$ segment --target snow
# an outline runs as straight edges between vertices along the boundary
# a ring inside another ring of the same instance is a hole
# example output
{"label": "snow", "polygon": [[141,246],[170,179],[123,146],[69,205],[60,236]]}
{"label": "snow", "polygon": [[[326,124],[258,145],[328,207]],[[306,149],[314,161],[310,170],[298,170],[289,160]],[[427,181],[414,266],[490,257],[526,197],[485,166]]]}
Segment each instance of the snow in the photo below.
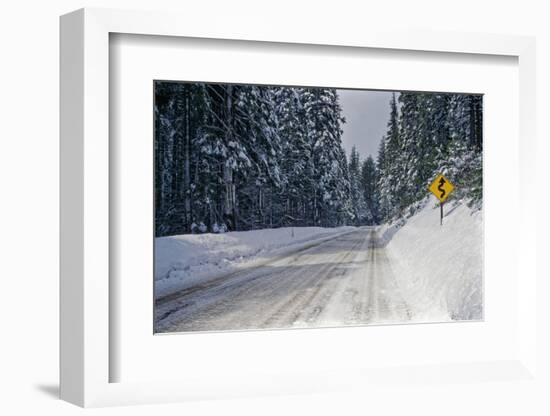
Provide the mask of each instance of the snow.
{"label": "snow", "polygon": [[[258,328],[276,318],[280,327],[317,325],[328,326],[373,323],[434,322],[483,319],[483,220],[481,211],[473,210],[462,201],[445,203],[444,226],[440,226],[439,207],[434,198],[430,196],[414,207],[414,214],[405,220],[378,227],[342,227],[336,228],[302,227],[208,234],[182,235],[157,238],[155,242],[155,289],[157,299],[197,285],[203,285],[203,293],[190,292],[189,299],[194,299],[193,305],[180,310],[179,302],[187,296],[183,294],[159,310],[159,316],[171,315],[164,323],[170,325],[185,315],[198,314],[203,317],[197,324],[201,330]],[[223,313],[208,309],[213,303],[228,297],[233,301],[224,303]],[[207,316],[211,320],[212,328],[204,322]],[[226,276],[221,284],[215,279]],[[253,322],[253,316],[263,318]],[[291,299],[297,304],[289,307]]]}
{"label": "snow", "polygon": [[356,227],[340,227],[334,228],[312,227],[289,227],[285,228],[268,229],[217,234],[189,234],[155,238],[155,292],[157,298],[210,280],[243,267],[248,267],[262,264],[286,253],[297,250],[314,242],[318,242],[356,230]]}
{"label": "snow", "polygon": [[483,320],[483,237],[482,214],[481,210],[473,211],[463,202],[448,203],[444,207],[444,223],[440,227],[440,211],[434,197],[430,197],[419,211],[405,222],[382,227],[380,231],[387,242],[387,251],[401,294],[408,305],[415,321]]}

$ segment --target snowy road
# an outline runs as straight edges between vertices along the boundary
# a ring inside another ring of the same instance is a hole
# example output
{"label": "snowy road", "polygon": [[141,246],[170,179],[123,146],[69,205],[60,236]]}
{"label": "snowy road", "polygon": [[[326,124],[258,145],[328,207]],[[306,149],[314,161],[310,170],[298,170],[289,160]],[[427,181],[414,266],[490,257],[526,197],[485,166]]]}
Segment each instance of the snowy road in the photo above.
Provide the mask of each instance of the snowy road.
{"label": "snowy road", "polygon": [[388,260],[383,242],[375,227],[364,227],[355,231],[320,242],[274,260],[264,265],[242,269],[211,281],[156,299],[156,332],[205,331],[234,330],[269,328],[297,328],[405,322],[411,320],[411,313],[401,295]]}

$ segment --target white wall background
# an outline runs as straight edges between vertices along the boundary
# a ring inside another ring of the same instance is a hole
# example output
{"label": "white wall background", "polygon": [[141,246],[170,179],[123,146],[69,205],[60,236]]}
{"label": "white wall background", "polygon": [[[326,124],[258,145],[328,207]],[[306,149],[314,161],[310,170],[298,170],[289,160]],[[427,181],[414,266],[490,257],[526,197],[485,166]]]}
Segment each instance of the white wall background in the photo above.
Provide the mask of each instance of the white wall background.
{"label": "white wall background", "polygon": [[[58,378],[58,179],[58,16],[81,7],[104,7],[176,10],[189,13],[189,19],[204,19],[207,23],[209,14],[218,13],[234,19],[237,27],[239,19],[267,19],[281,22],[281,30],[290,25],[302,25],[306,31],[308,24],[326,22],[326,31],[337,31],[340,25],[366,26],[390,21],[405,27],[418,27],[448,30],[536,35],[538,43],[538,172],[533,173],[542,187],[548,172],[550,105],[544,99],[550,95],[550,30],[545,1],[470,0],[452,1],[433,0],[315,1],[280,0],[276,1],[154,0],[90,0],[86,1],[52,0],[4,1],[0,13],[0,144],[0,242],[0,261],[2,289],[0,293],[0,412],[7,415],[28,414],[70,415],[83,411],[56,399]],[[366,392],[362,396],[340,393],[331,395],[270,398],[127,408],[93,410],[100,415],[147,414],[160,411],[166,414],[341,414],[361,412],[379,415],[384,414],[466,414],[533,415],[550,413],[550,405],[542,388],[535,389],[528,383],[519,386],[499,383],[479,386],[460,385],[432,386],[429,391],[422,387],[404,389],[388,386],[387,393],[372,397]],[[543,230],[549,230],[546,214],[548,207],[548,190],[543,190],[537,207],[541,220],[539,231],[539,248],[541,255],[550,248]],[[550,351],[548,319],[540,319],[541,354],[539,358],[545,375],[550,374],[548,360],[543,351]],[[550,319],[550,302],[539,302],[541,315]],[[550,277],[547,260],[540,255],[540,274]],[[550,293],[550,285],[544,281],[537,287],[542,301],[544,293]]]}

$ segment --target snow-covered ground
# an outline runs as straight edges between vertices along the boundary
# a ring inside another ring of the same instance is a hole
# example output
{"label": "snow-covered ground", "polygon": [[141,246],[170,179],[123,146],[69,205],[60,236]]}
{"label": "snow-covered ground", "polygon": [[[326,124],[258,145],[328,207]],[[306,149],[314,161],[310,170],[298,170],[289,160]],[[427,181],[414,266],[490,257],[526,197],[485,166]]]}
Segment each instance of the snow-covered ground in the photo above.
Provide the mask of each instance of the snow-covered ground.
{"label": "snow-covered ground", "polygon": [[409,307],[415,321],[478,320],[483,319],[483,240],[482,211],[473,211],[462,202],[445,204],[443,226],[439,226],[440,216],[439,206],[435,202],[435,198],[430,197],[423,208],[403,224],[383,225],[380,232],[388,242],[386,249],[391,264],[402,296]]}
{"label": "snow-covered ground", "polygon": [[203,234],[183,235],[155,238],[155,292],[157,298],[189,287],[200,283],[204,283],[220,275],[234,271],[245,265],[248,267],[272,260],[277,256],[306,247],[310,244],[314,243],[353,231],[355,227],[324,228],[320,227],[291,227],[285,228],[259,230],[240,232],[230,232],[219,234]]}
{"label": "snow-covered ground", "polygon": [[415,322],[440,322],[454,320],[479,320],[483,318],[483,240],[482,211],[469,209],[463,202],[446,203],[443,227],[439,223],[440,210],[434,199],[426,199],[412,216],[396,223],[377,227],[305,228],[287,228],[216,234],[182,235],[156,239],[155,285],[156,289],[156,330],[161,332],[333,326]]}
{"label": "snow-covered ground", "polygon": [[337,235],[278,257],[260,266],[244,267],[238,271],[159,299],[155,309],[155,328],[157,332],[206,331],[257,329],[326,327],[409,322],[413,318],[401,295],[376,227],[359,227],[351,232]]}

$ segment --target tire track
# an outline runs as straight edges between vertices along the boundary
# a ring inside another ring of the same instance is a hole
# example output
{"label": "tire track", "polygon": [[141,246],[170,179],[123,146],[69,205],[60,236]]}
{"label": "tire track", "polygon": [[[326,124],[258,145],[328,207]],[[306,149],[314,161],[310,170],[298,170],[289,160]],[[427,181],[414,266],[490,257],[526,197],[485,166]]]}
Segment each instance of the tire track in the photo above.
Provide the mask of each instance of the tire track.
{"label": "tire track", "polygon": [[[269,318],[262,322],[261,327],[268,327],[291,326],[298,320],[306,306],[315,305],[313,310],[317,309],[316,314],[318,316],[322,310],[323,306],[327,304],[329,299],[333,293],[323,302],[314,302],[320,292],[324,287],[321,282],[327,283],[327,280],[332,277],[327,273],[346,263],[351,256],[355,256],[355,249],[362,244],[363,240],[359,240],[348,250],[340,257],[340,255],[335,256],[337,261],[329,263],[319,271],[319,275],[313,278],[313,282],[310,280],[304,280],[291,298],[281,303],[272,314]],[[307,287],[313,285],[313,290],[303,290]],[[306,321],[311,322],[307,318]]]}
{"label": "tire track", "polygon": [[401,295],[376,228],[363,228],[308,247],[253,268],[235,272],[215,280],[160,299],[157,305],[156,332],[239,330],[358,325],[389,322],[394,323],[410,320],[410,312]]}
{"label": "tire track", "polygon": [[198,301],[209,297],[208,303],[214,308],[223,303],[227,303],[228,299],[233,297],[230,292],[248,287],[252,290],[265,284],[267,280],[273,276],[272,266],[278,267],[279,262],[284,261],[285,265],[278,273],[284,273],[286,268],[291,269],[305,255],[349,234],[345,233],[330,240],[325,240],[307,245],[292,253],[285,256],[279,256],[269,261],[245,270],[239,270],[198,285],[164,296],[156,300],[155,305],[156,332],[167,332],[174,331],[174,321],[183,320],[182,314],[191,315],[194,307]]}

